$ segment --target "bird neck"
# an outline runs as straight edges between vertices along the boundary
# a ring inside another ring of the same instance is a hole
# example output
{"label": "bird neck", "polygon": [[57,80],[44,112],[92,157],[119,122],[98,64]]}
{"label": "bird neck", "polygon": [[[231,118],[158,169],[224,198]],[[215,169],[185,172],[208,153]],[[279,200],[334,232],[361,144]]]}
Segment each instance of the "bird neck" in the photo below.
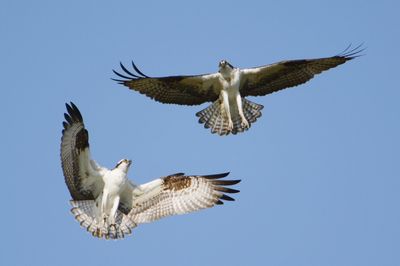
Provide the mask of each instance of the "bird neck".
{"label": "bird neck", "polygon": [[219,72],[225,80],[226,79],[231,78],[231,75],[233,71],[234,70],[228,67],[224,67],[225,68],[221,68],[219,71]]}

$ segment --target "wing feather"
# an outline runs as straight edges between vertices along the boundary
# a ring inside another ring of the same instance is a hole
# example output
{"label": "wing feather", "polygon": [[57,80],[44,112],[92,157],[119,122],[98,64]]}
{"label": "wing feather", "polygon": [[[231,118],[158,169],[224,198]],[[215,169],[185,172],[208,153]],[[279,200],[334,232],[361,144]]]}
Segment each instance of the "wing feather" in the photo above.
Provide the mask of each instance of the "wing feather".
{"label": "wing feather", "polygon": [[71,196],[74,200],[94,200],[100,193],[104,185],[103,181],[101,177],[106,169],[100,166],[90,158],[89,141],[89,137],[88,132],[85,128],[82,116],[78,108],[71,102],[70,105],[66,104],[67,111],[64,115],[66,121],[63,122],[63,126],[61,144],[61,162],[66,184],[70,192]]}
{"label": "wing feather", "polygon": [[131,210],[129,214],[132,220],[136,223],[147,223],[171,215],[183,214],[218,205],[223,204],[223,200],[232,201],[235,199],[224,193],[238,193],[239,190],[223,187],[237,184],[241,180],[219,180],[230,173],[227,173],[214,175],[199,176],[172,175],[152,181],[139,187],[143,192],[142,196],[134,198]]}
{"label": "wing feather", "polygon": [[218,99],[221,88],[219,83],[217,74],[206,74],[202,75],[180,76],[156,77],[155,78],[149,77],[141,72],[133,62],[132,63],[133,68],[136,73],[131,72],[120,62],[120,66],[124,74],[122,74],[114,70],[112,71],[122,79],[112,79],[128,87],[157,101],[169,104],[192,105],[196,105],[211,101]]}
{"label": "wing feather", "polygon": [[361,45],[351,50],[349,46],[342,53],[332,57],[313,59],[283,61],[269,65],[254,68],[244,69],[242,71],[242,78],[241,89],[240,89],[242,96],[262,96],[277,91],[302,84],[310,80],[317,74],[342,64],[359,56],[364,49],[360,49]]}

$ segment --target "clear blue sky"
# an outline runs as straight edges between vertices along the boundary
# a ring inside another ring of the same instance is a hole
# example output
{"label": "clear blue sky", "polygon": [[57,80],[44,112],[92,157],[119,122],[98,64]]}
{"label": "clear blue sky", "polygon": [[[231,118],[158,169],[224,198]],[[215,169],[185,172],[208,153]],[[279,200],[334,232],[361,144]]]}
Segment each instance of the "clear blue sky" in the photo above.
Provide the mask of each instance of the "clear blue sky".
{"label": "clear blue sky", "polygon": [[[400,39],[399,1],[337,1],[186,1],[102,1],[1,1],[0,8],[1,138],[2,184],[0,265],[341,265],[400,265],[400,120],[399,55]],[[120,158],[130,158],[135,162],[128,176],[139,184],[164,175],[182,171],[191,174],[205,174],[231,171],[230,177],[243,179],[235,202],[184,216],[175,216],[136,228],[133,235],[121,241],[102,241],[92,237],[82,229],[69,212],[69,194],[63,180],[59,152],[63,115],[66,101],[74,101],[82,112],[89,132],[93,158],[103,165],[111,168]],[[218,61],[225,58],[237,67],[252,67],[287,59],[311,58],[335,55],[351,43],[356,45],[363,42],[367,49],[364,56],[320,75],[307,84],[264,97],[250,99],[265,106],[262,117],[244,134],[226,137],[212,135],[198,123],[195,113],[207,105],[187,107],[157,103],[110,80],[120,61],[127,64],[133,59],[147,75],[155,76],[217,72]]]}

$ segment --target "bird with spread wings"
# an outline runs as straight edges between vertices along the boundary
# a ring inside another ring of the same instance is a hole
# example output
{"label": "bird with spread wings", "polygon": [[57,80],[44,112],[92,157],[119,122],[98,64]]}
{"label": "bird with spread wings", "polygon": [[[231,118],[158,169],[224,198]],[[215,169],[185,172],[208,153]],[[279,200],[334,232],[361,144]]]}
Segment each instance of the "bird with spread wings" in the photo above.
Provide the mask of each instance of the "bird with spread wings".
{"label": "bird with spread wings", "polygon": [[112,71],[122,79],[112,79],[157,101],[168,104],[197,105],[207,102],[213,103],[196,114],[199,118],[199,123],[204,123],[204,128],[210,128],[212,133],[216,133],[220,135],[236,134],[247,130],[261,115],[262,105],[252,102],[244,97],[251,96],[263,96],[287,88],[296,86],[307,82],[317,74],[342,64],[359,56],[364,49],[360,49],[361,45],[353,49],[347,48],[341,53],[335,56],[323,58],[293,60],[283,61],[264,66],[241,69],[235,67],[225,60],[220,61],[218,73],[197,75],[156,77],[150,77],[142,73],[132,61],[132,66],[135,72],[129,70],[120,62],[120,67],[126,73],[122,74],[114,70]]}
{"label": "bird with spread wings", "polygon": [[132,229],[139,224],[151,222],[167,216],[187,213],[223,204],[223,201],[234,201],[228,194],[240,192],[227,186],[236,185],[241,180],[223,180],[229,173],[209,175],[187,175],[179,173],[156,179],[145,184],[137,185],[127,178],[129,168],[132,164],[131,160],[121,159],[112,170],[101,166],[91,158],[89,147],[89,136],[84,124],[82,116],[77,107],[72,103],[66,104],[67,112],[64,116],[61,144],[61,162],[66,184],[72,197],[71,203],[72,207],[71,211],[77,221],[95,237],[110,239],[118,239],[130,234]]}

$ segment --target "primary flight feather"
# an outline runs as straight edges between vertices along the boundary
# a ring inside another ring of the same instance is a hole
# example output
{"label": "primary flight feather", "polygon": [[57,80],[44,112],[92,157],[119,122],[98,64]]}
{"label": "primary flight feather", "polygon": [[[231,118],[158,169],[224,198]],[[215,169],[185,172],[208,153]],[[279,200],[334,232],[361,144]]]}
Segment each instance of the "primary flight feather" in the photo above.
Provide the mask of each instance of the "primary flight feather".
{"label": "primary flight feather", "polygon": [[353,49],[348,48],[340,54],[332,57],[283,61],[259,67],[241,69],[233,66],[224,59],[219,64],[219,69],[217,73],[197,75],[158,77],[150,77],[142,73],[132,61],[132,66],[135,72],[129,70],[120,62],[120,67],[126,73],[122,74],[114,70],[112,71],[122,79],[112,79],[157,101],[168,104],[197,105],[207,102],[213,102],[210,106],[198,112],[199,122],[204,124],[204,128],[210,128],[212,133],[223,135],[234,134],[247,130],[261,115],[262,105],[250,101],[244,97],[251,96],[263,96],[287,88],[302,84],[313,78],[317,74],[342,64],[359,56],[361,45]]}

